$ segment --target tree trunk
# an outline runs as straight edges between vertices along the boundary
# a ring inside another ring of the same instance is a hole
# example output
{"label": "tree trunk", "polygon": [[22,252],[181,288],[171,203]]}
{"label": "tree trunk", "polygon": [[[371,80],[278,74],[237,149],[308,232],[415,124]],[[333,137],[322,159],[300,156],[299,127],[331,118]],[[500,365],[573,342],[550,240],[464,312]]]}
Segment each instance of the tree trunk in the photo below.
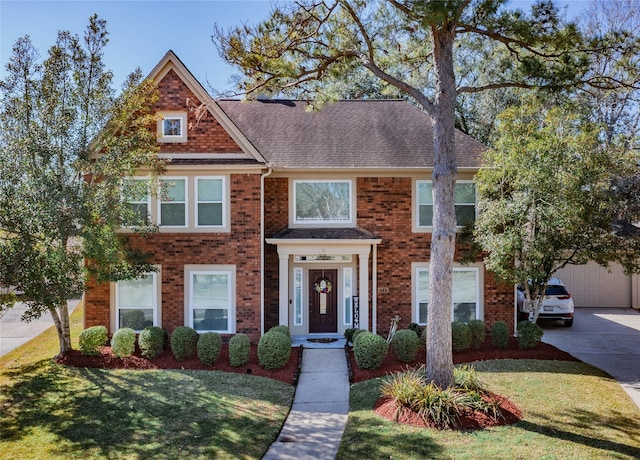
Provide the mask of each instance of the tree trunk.
{"label": "tree trunk", "polygon": [[443,389],[454,385],[451,331],[452,309],[452,267],[455,250],[456,219],[454,201],[454,190],[457,171],[455,153],[455,109],[456,91],[453,62],[453,49],[454,29],[451,24],[446,23],[437,27],[432,27],[434,42],[434,58],[437,80],[434,117],[433,118],[435,163],[432,177],[434,210],[429,273],[429,302],[427,322],[427,378]]}
{"label": "tree trunk", "polygon": [[60,354],[63,354],[71,350],[70,326],[67,302],[54,309],[49,310],[52,316],[58,336],[59,342]]}

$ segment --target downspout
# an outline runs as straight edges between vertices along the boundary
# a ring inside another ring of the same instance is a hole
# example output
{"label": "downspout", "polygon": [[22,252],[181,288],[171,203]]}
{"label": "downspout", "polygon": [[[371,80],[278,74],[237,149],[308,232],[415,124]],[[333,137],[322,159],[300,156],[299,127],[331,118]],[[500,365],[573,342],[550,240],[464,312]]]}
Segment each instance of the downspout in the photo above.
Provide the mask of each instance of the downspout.
{"label": "downspout", "polygon": [[371,295],[372,311],[372,331],[375,335],[377,332],[377,244],[373,244],[372,257],[372,291]]}
{"label": "downspout", "polygon": [[261,181],[260,186],[261,190],[260,199],[260,246],[261,248],[260,267],[260,321],[261,319],[260,332],[261,336],[264,335],[264,321],[265,307],[264,303],[265,281],[264,277],[265,275],[265,221],[264,223],[265,215],[265,178],[272,174],[274,165],[272,163],[268,163],[266,172],[261,174]]}

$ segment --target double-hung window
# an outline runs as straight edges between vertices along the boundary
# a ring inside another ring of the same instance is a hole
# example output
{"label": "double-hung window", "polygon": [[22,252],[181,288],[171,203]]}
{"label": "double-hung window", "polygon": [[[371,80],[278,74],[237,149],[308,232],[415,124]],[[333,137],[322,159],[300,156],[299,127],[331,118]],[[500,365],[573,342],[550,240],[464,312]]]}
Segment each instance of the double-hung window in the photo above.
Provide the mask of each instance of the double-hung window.
{"label": "double-hung window", "polygon": [[[475,221],[475,214],[476,196],[475,183],[471,181],[457,181],[454,190],[454,201],[457,226],[462,227]],[[417,181],[416,185],[417,193],[416,207],[417,223],[417,228],[425,228],[432,227],[433,223],[433,185],[431,181]]]}
{"label": "double-hung window", "polygon": [[195,269],[188,271],[189,290],[188,295],[189,325],[199,332],[212,331],[222,333],[235,333],[235,268],[226,268],[218,270],[201,270]]}
{"label": "double-hung window", "polygon": [[158,273],[148,273],[140,278],[132,280],[118,281],[115,286],[116,293],[115,297],[116,301],[116,323],[118,328],[130,328],[136,331],[142,331],[146,326],[158,325]]}
{"label": "double-hung window", "polygon": [[293,185],[293,224],[352,224],[354,220],[352,181],[346,180],[294,180]]}
{"label": "double-hung window", "polygon": [[[453,268],[453,285],[452,320],[466,322],[479,318],[480,314],[479,289],[479,270],[476,268]],[[423,324],[427,324],[427,316],[429,296],[429,268],[417,268],[415,272],[414,284],[415,300],[415,314],[416,322]]]}
{"label": "double-hung window", "polygon": [[226,224],[225,219],[226,211],[225,207],[226,193],[225,177],[200,177],[196,179],[196,204],[195,209],[196,223],[196,227],[224,227]]}
{"label": "double-hung window", "polygon": [[150,215],[149,216],[150,206],[150,198],[147,181],[146,179],[138,178],[125,179],[123,186],[123,197],[130,212],[126,219],[126,226],[145,225],[149,223]]}
{"label": "double-hung window", "polygon": [[185,227],[187,224],[187,178],[163,178],[161,181],[161,187],[159,200],[159,222],[160,226],[171,227]]}

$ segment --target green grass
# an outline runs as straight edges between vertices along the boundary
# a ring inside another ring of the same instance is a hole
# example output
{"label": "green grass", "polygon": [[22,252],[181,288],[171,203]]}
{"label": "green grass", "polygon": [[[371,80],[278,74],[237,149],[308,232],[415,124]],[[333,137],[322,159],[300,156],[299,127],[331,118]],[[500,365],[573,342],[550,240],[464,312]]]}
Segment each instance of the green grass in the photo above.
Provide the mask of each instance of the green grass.
{"label": "green grass", "polygon": [[495,360],[475,364],[479,377],[493,391],[508,397],[523,410],[524,419],[515,425],[469,432],[441,431],[409,427],[386,420],[374,413],[371,408],[379,396],[380,379],[366,381],[352,386],[349,419],[338,454],[338,459],[414,459],[419,458],[446,459],[640,459],[640,410],[616,382],[597,369],[584,363],[555,361],[511,360]]}
{"label": "green grass", "polygon": [[[58,366],[50,359],[59,350],[55,330],[48,330],[42,335],[0,359],[2,393],[0,397],[2,416],[0,423],[0,451],[3,459],[37,458],[42,459],[108,459],[240,458],[244,459],[261,458],[277,435],[289,409],[293,396],[293,387],[272,379],[214,371],[141,371],[86,369]],[[72,335],[77,339],[81,326],[82,311],[80,306],[72,316]]]}

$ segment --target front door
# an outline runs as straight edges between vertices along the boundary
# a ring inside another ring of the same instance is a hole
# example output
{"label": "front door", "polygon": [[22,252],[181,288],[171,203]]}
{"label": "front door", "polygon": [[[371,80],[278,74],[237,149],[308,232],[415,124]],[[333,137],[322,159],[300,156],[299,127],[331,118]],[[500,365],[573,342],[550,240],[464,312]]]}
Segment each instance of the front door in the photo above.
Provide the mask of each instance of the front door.
{"label": "front door", "polygon": [[309,290],[310,308],[309,333],[337,333],[337,269],[326,270],[309,269]]}

